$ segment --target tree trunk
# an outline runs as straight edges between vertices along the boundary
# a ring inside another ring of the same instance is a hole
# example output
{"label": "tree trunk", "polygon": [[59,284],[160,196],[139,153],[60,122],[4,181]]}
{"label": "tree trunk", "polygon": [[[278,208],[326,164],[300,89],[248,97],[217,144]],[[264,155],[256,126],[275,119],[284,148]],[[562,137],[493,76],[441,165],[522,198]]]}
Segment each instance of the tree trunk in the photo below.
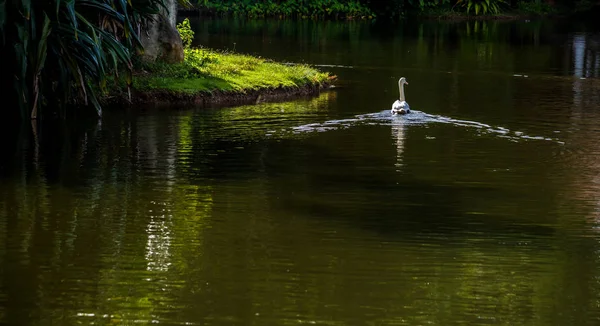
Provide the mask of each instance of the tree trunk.
{"label": "tree trunk", "polygon": [[176,24],[178,5],[177,0],[165,0],[169,12],[163,10],[160,15],[155,15],[154,19],[148,23],[147,28],[141,32],[140,36],[144,50],[142,57],[143,61],[154,62],[158,60],[170,63],[182,62],[184,57],[182,40],[176,28]]}

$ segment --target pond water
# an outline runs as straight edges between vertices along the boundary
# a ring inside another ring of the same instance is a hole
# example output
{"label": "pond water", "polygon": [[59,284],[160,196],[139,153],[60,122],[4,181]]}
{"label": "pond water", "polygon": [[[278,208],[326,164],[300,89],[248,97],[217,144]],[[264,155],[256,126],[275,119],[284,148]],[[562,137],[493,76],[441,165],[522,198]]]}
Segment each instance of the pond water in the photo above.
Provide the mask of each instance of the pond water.
{"label": "pond water", "polygon": [[[101,121],[60,125],[45,124],[36,135],[27,128],[2,129],[0,168],[0,323],[11,325],[140,324],[195,325],[597,325],[600,321],[600,36],[597,25],[568,22],[406,22],[402,24],[257,20],[195,19],[196,42],[209,47],[261,55],[281,62],[314,64],[339,76],[339,86],[314,98],[241,107],[203,109],[188,107],[108,111]],[[405,89],[413,113],[394,118],[387,112],[398,95],[397,81],[403,75],[409,82]]]}

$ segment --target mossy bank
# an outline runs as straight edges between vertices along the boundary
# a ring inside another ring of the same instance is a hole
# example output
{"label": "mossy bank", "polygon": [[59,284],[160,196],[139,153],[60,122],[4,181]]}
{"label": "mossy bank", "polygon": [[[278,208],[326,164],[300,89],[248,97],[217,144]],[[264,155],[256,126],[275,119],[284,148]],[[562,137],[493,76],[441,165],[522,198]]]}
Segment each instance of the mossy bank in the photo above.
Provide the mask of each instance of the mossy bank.
{"label": "mossy bank", "polygon": [[323,90],[329,88],[336,77],[304,64],[285,64],[262,58],[243,54],[220,51],[203,48],[186,48],[184,62],[177,64],[163,64],[159,63],[142,65],[133,75],[133,81],[130,93],[121,85],[104,100],[109,103],[147,104],[152,103],[187,103],[207,106],[244,104],[285,99],[309,95],[317,95]]}

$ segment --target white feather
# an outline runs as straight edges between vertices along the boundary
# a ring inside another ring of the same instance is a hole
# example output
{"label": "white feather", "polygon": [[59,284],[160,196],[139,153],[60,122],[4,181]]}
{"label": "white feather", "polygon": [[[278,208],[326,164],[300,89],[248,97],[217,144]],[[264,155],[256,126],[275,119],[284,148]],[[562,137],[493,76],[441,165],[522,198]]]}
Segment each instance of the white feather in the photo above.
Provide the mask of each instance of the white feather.
{"label": "white feather", "polygon": [[398,82],[399,88],[399,99],[395,101],[392,105],[391,113],[394,114],[405,114],[410,113],[410,108],[408,104],[405,99],[404,90],[404,84],[408,84],[408,83],[405,78],[406,77],[401,77]]}
{"label": "white feather", "polygon": [[391,113],[394,114],[403,114],[410,113],[410,109],[409,104],[405,101],[396,100],[393,104],[392,106]]}

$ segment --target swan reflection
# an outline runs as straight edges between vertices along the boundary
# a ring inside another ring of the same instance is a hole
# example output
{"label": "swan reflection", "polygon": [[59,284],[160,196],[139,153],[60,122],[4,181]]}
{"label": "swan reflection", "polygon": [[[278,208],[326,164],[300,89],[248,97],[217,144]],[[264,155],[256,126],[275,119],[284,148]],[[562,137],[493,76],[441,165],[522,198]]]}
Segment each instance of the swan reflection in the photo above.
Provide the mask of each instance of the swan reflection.
{"label": "swan reflection", "polygon": [[393,142],[396,147],[396,162],[395,164],[396,168],[396,172],[400,172],[403,165],[403,155],[405,144],[404,146],[405,138],[405,129],[406,127],[404,122],[401,117],[393,117],[391,124],[391,128],[392,138]]}

